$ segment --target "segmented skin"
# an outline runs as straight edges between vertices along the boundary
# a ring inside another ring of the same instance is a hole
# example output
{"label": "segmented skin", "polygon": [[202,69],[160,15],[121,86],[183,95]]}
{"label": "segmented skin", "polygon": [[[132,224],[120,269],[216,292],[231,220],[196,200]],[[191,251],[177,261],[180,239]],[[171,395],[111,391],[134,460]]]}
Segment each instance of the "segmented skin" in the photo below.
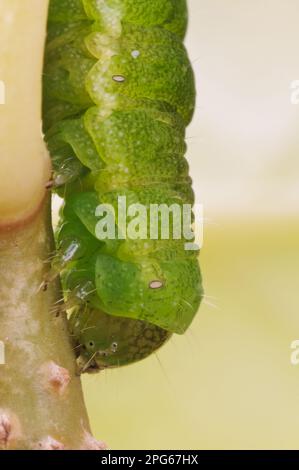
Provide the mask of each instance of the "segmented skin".
{"label": "segmented skin", "polygon": [[[185,251],[185,239],[177,240],[170,229],[170,239],[163,240],[160,229],[158,239],[100,239],[96,237],[96,207],[100,204],[111,204],[117,213],[118,196],[125,196],[128,204],[139,203],[148,207],[152,204],[193,204],[194,198],[186,158],[185,129],[194,114],[195,92],[193,71],[183,44],[187,21],[186,0],[51,0],[44,73],[44,129],[46,142],[52,156],[55,178],[65,202],[57,235],[58,253],[54,261],[54,269],[62,272],[65,290],[78,307],[70,323],[73,335],[78,345],[78,354],[92,369],[126,364],[147,356],[168,339],[171,333],[183,334],[192,321],[199,307],[203,293],[197,251]],[[105,354],[112,344],[117,344],[110,355]],[[145,341],[145,333],[150,337],[149,330],[154,332],[150,340]],[[88,331],[84,326],[88,320]]]}

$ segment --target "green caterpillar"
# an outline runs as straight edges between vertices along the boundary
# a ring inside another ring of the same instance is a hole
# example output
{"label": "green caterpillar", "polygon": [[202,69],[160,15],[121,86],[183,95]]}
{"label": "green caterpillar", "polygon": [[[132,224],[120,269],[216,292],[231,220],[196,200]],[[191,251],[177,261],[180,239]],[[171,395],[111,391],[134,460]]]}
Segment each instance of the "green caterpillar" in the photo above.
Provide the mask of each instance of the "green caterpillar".
{"label": "green caterpillar", "polygon": [[186,158],[185,129],[193,115],[195,99],[194,75],[183,42],[187,23],[187,9],[185,0],[50,0],[48,35],[45,58],[43,114],[45,138],[53,161],[54,181],[58,192],[65,200],[57,235],[58,250],[52,265],[52,274],[62,273],[67,308],[73,308],[70,325],[82,371],[91,371],[128,364],[148,356],[168,340],[172,333],[183,334],[194,318],[203,295],[197,251],[185,251],[185,240],[177,239],[171,231],[169,239],[163,239],[160,228],[158,239],[109,239],[96,236],[97,222],[96,209],[99,204],[108,204],[114,208],[118,225],[118,197],[125,197],[129,204],[142,204],[147,208],[152,204],[194,204],[194,198]]}

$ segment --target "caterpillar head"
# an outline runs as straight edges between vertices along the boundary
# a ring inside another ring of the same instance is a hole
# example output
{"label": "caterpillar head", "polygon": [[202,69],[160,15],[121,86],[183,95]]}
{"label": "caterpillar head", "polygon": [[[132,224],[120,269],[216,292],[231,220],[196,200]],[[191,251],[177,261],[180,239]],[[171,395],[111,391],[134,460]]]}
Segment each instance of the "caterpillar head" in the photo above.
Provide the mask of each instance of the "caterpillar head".
{"label": "caterpillar head", "polygon": [[142,321],[109,315],[97,309],[92,309],[85,308],[73,313],[70,320],[71,330],[75,343],[75,347],[79,371],[92,373],[107,368],[112,368],[131,364],[147,357],[160,348],[170,338],[171,333],[155,325]]}

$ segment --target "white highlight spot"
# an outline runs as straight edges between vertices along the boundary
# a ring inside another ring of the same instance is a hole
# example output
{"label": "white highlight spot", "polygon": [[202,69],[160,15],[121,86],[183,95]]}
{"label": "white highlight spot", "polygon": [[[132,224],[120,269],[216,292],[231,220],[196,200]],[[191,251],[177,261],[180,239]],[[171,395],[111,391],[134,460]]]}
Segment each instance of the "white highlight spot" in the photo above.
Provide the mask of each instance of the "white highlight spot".
{"label": "white highlight spot", "polygon": [[140,55],[140,51],[136,50],[133,50],[131,53],[132,57],[135,59],[139,57]]}
{"label": "white highlight spot", "polygon": [[290,85],[290,89],[292,90],[291,95],[291,104],[296,105],[298,105],[299,103],[299,80],[294,80]]}
{"label": "white highlight spot", "polygon": [[13,12],[9,12],[5,14],[4,13],[3,18],[4,22],[8,25],[11,25],[14,21],[14,16]]}
{"label": "white highlight spot", "polygon": [[1,79],[0,82],[0,105],[4,105],[6,102],[6,91],[5,84]]}
{"label": "white highlight spot", "polygon": [[299,340],[294,340],[291,344],[291,349],[295,350],[291,353],[291,355],[290,360],[291,364],[295,366],[299,364]]}
{"label": "white highlight spot", "polygon": [[121,75],[115,75],[111,78],[113,78],[113,80],[120,83],[125,81],[125,77]]}
{"label": "white highlight spot", "polygon": [[159,280],[155,280],[151,282],[149,286],[152,289],[158,289],[162,287],[163,287],[163,282]]}

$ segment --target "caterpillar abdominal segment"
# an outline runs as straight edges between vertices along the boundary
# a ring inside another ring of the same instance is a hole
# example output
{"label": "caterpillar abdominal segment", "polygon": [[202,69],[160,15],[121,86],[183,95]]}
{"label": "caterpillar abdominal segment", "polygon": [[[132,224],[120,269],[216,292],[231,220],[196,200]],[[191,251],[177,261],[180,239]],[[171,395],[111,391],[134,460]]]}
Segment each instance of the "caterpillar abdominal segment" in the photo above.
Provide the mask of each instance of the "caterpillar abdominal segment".
{"label": "caterpillar abdominal segment", "polygon": [[45,285],[61,274],[66,301],[62,309],[72,309],[69,324],[79,367],[83,373],[125,365],[147,357],[164,344],[173,333],[183,334],[191,323],[199,307],[203,294],[197,251],[185,251],[185,240],[176,238],[174,226],[170,228],[168,239],[162,236],[161,213],[157,214],[158,237],[151,237],[149,226],[146,237],[100,237],[96,229],[98,223],[97,208],[101,205],[112,207],[116,217],[115,223],[121,234],[123,229],[118,208],[119,198],[124,198],[128,204],[148,208],[152,205],[182,208],[195,202],[186,158],[185,129],[194,114],[195,92],[193,71],[182,41],[186,32],[187,10],[184,0],[50,0],[48,31],[44,70],[43,120],[45,137],[53,162],[53,188],[65,200],[56,237],[57,249]]}

